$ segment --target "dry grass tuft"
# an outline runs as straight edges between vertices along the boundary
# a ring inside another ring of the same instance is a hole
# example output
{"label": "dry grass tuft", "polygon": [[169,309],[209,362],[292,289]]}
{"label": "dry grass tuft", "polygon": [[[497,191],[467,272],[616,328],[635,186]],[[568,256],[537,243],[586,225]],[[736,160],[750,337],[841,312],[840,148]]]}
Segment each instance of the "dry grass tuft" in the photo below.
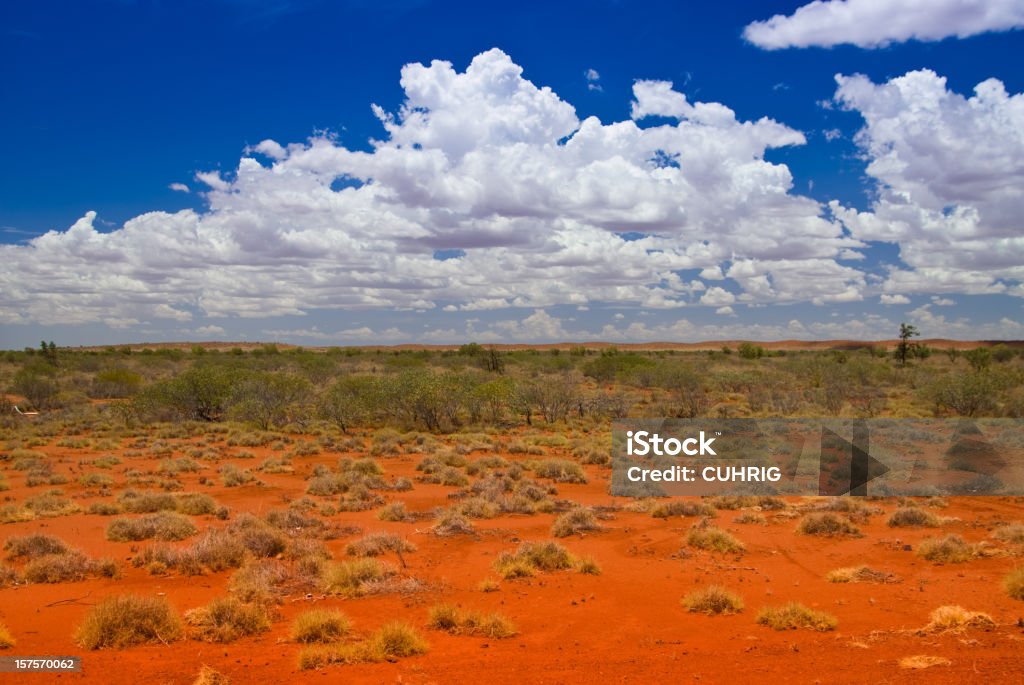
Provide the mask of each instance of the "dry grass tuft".
{"label": "dry grass tuft", "polygon": [[802,519],[798,525],[797,532],[802,534],[827,537],[846,536],[860,536],[860,530],[851,521],[832,512],[810,513]]}
{"label": "dry grass tuft", "polygon": [[168,643],[181,637],[181,623],[165,599],[132,595],[120,595],[106,598],[92,609],[75,633],[75,641],[85,649],[121,648],[144,643]]}
{"label": "dry grass tuft", "polygon": [[16,645],[16,641],[6,626],[0,623],[0,649],[7,649]]}
{"label": "dry grass tuft", "polygon": [[37,533],[19,537],[15,536],[9,538],[5,541],[3,549],[7,554],[7,559],[25,558],[29,560],[52,554],[61,554],[69,551],[69,547],[63,541],[56,537]]}
{"label": "dry grass tuft", "polygon": [[494,563],[494,568],[502,578],[509,579],[532,576],[537,572],[549,572],[571,568],[575,561],[565,548],[552,541],[540,543],[525,542],[514,552],[503,551]]}
{"label": "dry grass tuft", "polygon": [[171,511],[162,511],[137,518],[116,518],[106,528],[106,538],[111,541],[139,541],[149,539],[155,539],[163,541],[176,541],[185,539],[195,534],[197,530],[189,517]]}
{"label": "dry grass tuft", "polygon": [[711,615],[726,615],[741,612],[744,606],[742,599],[737,595],[719,586],[712,585],[706,588],[692,592],[682,599],[682,604],[690,612]]}
{"label": "dry grass tuft", "polygon": [[943,538],[928,538],[921,541],[916,551],[917,555],[929,561],[937,563],[964,563],[974,558],[977,553],[976,547],[966,542],[960,537],[956,535],[948,535]]}
{"label": "dry grass tuft", "polygon": [[291,629],[291,638],[297,642],[304,643],[333,643],[348,635],[351,629],[351,622],[343,612],[335,610],[316,609],[300,614],[295,620]]}
{"label": "dry grass tuft", "polygon": [[373,652],[380,655],[385,659],[390,659],[407,657],[425,653],[429,648],[428,643],[408,624],[400,622],[391,622],[383,626],[370,637],[368,642]]}
{"label": "dry grass tuft", "polygon": [[949,659],[937,656],[921,655],[915,655],[900,659],[899,664],[900,668],[907,669],[917,670],[929,668],[935,666],[946,666],[952,663]]}
{"label": "dry grass tuft", "polygon": [[692,517],[713,517],[717,515],[716,508],[709,504],[697,501],[682,501],[676,500],[655,505],[650,512],[652,517],[657,518],[670,518],[675,516]]}
{"label": "dry grass tuft", "polygon": [[404,623],[394,622],[385,625],[364,641],[331,647],[313,647],[304,649],[299,655],[299,670],[317,669],[332,664],[351,664],[393,661],[406,657],[426,653],[430,645],[411,627]]}
{"label": "dry grass tuft", "polygon": [[506,617],[499,613],[485,614],[474,612],[465,612],[450,604],[439,604],[430,609],[428,624],[430,628],[441,630],[454,634],[481,636],[493,639],[502,639],[514,636],[517,632],[513,623]]}
{"label": "dry grass tuft", "polygon": [[324,592],[352,597],[367,593],[369,584],[376,581],[380,581],[396,573],[390,565],[373,558],[365,558],[348,561],[326,564],[323,568],[320,581]]}
{"label": "dry grass tuft", "polygon": [[191,685],[230,685],[230,678],[206,665],[203,665],[195,681]]}
{"label": "dry grass tuft", "polygon": [[962,632],[969,628],[976,628],[984,630],[990,630],[996,625],[992,618],[986,614],[979,612],[973,612],[956,605],[946,605],[938,608],[931,612],[930,621],[920,632],[924,634],[950,632]]}
{"label": "dry grass tuft", "polygon": [[1010,524],[1004,525],[997,528],[992,532],[992,537],[998,540],[1014,544],[1024,544],[1024,523],[1015,522]]}
{"label": "dry grass tuft", "polygon": [[486,578],[481,580],[477,587],[479,591],[486,593],[496,592],[500,590],[500,581],[493,578]]}
{"label": "dry grass tuft", "polygon": [[602,574],[602,569],[598,562],[591,557],[583,557],[577,563],[576,568],[579,573],[586,575],[593,575],[597,576]]}
{"label": "dry grass tuft", "polygon": [[190,610],[185,615],[185,621],[195,629],[192,633],[193,639],[224,643],[233,641],[241,637],[257,634],[269,630],[271,623],[269,614],[265,606],[258,603],[245,603],[234,597],[216,598],[206,606]]}
{"label": "dry grass tuft", "polygon": [[361,557],[375,557],[391,552],[399,554],[416,550],[416,546],[395,534],[382,532],[375,532],[367,535],[359,540],[348,543],[345,549],[346,555]]}
{"label": "dry grass tuft", "polygon": [[838,623],[837,619],[833,616],[824,612],[814,610],[796,602],[791,602],[785,605],[777,607],[766,607],[760,610],[755,619],[758,624],[767,626],[778,631],[804,628],[821,632],[827,632],[835,629]]}
{"label": "dry grass tuft", "polygon": [[888,583],[899,582],[894,574],[874,570],[866,566],[862,565],[860,566],[839,568],[831,571],[826,574],[825,579],[831,583],[857,583],[861,582],[882,583]]}
{"label": "dry grass tuft", "polygon": [[551,532],[554,537],[560,538],[584,532],[599,530],[601,529],[592,510],[582,507],[578,507],[559,516],[554,522]]}
{"label": "dry grass tuft", "polygon": [[686,539],[686,544],[691,547],[708,551],[727,553],[740,553],[745,551],[745,545],[728,532],[713,526],[691,528]]}
{"label": "dry grass tuft", "polygon": [[915,507],[904,507],[896,510],[887,521],[887,525],[891,527],[937,527],[940,523],[938,517],[934,514],[928,511]]}
{"label": "dry grass tuft", "polygon": [[1024,601],[1024,567],[1018,567],[1010,572],[1003,580],[1004,589],[1011,598]]}

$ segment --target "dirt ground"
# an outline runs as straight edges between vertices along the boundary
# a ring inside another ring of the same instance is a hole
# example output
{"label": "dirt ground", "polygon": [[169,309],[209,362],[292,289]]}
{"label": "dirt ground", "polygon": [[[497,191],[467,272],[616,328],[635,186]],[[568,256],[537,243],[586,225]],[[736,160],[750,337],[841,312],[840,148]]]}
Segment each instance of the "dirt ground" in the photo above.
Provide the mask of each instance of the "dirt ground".
{"label": "dirt ground", "polygon": [[[223,645],[184,639],[168,644],[88,651],[73,643],[73,631],[93,605],[106,595],[129,593],[166,597],[179,613],[225,595],[230,572],[190,577],[171,572],[155,576],[128,563],[133,553],[150,543],[107,542],[104,531],[111,518],[87,513],[0,525],[0,538],[42,532],[59,537],[93,557],[112,557],[120,563],[123,577],[54,584],[27,584],[0,589],[0,620],[16,638],[18,646],[2,654],[82,656],[82,674],[0,675],[2,682],[166,683],[191,684],[204,663],[239,683],[345,682],[350,683],[713,683],[1020,683],[1024,672],[1024,603],[1007,597],[1000,580],[1021,562],[1020,550],[989,537],[995,525],[1024,519],[1021,501],[995,498],[951,498],[933,512],[943,518],[940,530],[890,528],[885,522],[897,503],[883,500],[867,502],[879,510],[860,524],[862,538],[820,538],[795,533],[801,510],[816,506],[813,500],[791,498],[785,511],[762,511],[765,523],[737,523],[741,510],[719,510],[713,523],[737,536],[748,548],[740,555],[685,549],[684,539],[696,518],[660,518],[624,508],[632,501],[607,495],[608,468],[586,465],[588,484],[557,484],[557,498],[607,508],[602,530],[559,540],[574,556],[592,556],[604,571],[595,577],[568,570],[501,582],[498,592],[481,592],[479,581],[495,576],[492,564],[499,553],[531,540],[549,540],[555,514],[511,515],[475,521],[476,535],[440,538],[429,531],[433,521],[383,522],[375,510],[331,515],[329,521],[367,531],[395,531],[417,546],[402,572],[425,583],[424,591],[346,599],[318,594],[284,596],[271,631]],[[356,632],[366,634],[391,619],[406,620],[430,641],[429,653],[391,663],[329,666],[317,671],[298,670],[299,646],[288,638],[293,617],[312,607],[338,608],[350,617]],[[340,457],[365,455],[327,451],[293,459],[295,474],[258,474],[264,484],[225,488],[215,470],[227,462],[249,469],[276,453],[265,447],[246,448],[255,458],[230,458],[178,476],[185,492],[205,492],[236,514],[280,509],[305,494],[306,478],[316,464],[335,465]],[[96,451],[56,446],[58,437],[39,447],[71,481],[60,488],[85,511],[93,500],[113,501],[127,470],[155,472],[159,457],[131,456],[110,471],[116,481],[111,496],[100,497],[75,481]],[[441,601],[480,611],[500,611],[515,623],[519,633],[508,640],[453,635],[426,628],[429,607]],[[451,505],[455,488],[416,482],[419,453],[379,459],[388,476],[414,479],[412,491],[384,493],[388,501],[402,500],[413,513]],[[754,623],[759,608],[792,600],[835,615],[839,625],[833,632],[777,631]],[[934,565],[913,553],[921,539],[951,532],[990,551],[964,564]],[[685,594],[710,584],[722,585],[744,598],[745,610],[731,616],[689,614],[679,601]],[[937,634],[919,634],[935,607],[952,604],[991,615],[996,628]],[[834,584],[823,579],[828,570],[862,564],[894,575],[894,583]],[[16,503],[49,488],[25,486],[25,474],[3,466],[9,488],[0,498]],[[941,657],[949,662],[921,669],[901,667],[901,659],[920,655]],[[337,560],[354,534],[326,542]],[[212,517],[193,517],[199,529],[226,525]],[[503,454],[509,461],[525,461],[524,455]],[[494,452],[472,452],[469,461]]]}

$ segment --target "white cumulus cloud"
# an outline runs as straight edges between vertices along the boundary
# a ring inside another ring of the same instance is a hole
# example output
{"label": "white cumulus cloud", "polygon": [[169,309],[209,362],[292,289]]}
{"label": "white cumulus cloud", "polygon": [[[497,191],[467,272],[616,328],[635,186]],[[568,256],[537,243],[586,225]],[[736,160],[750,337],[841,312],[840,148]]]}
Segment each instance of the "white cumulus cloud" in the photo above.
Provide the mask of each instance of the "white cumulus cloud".
{"label": "white cumulus cloud", "polygon": [[863,76],[837,76],[836,101],[844,108],[860,113],[866,123],[855,139],[868,160],[867,173],[877,182],[878,198],[869,211],[859,212],[832,201],[833,215],[843,222],[857,239],[899,244],[901,260],[911,269],[892,269],[883,288],[890,293],[940,292],[1005,293],[1009,284],[1024,280],[1024,146],[1024,94],[1008,94],[1000,81],[991,78],[978,84],[969,98],[948,89],[946,79],[929,70],[919,70],[877,85]]}
{"label": "white cumulus cloud", "polygon": [[[733,303],[840,302],[860,299],[868,287],[863,271],[838,263],[866,244],[847,234],[823,204],[794,192],[789,167],[764,159],[770,149],[805,144],[804,134],[770,118],[742,121],[726,104],[694,102],[667,82],[637,81],[631,118],[604,123],[593,116],[580,121],[573,107],[549,88],[532,83],[508,55],[495,48],[476,56],[462,72],[446,61],[404,66],[400,80],[406,99],[395,113],[374,107],[386,134],[365,151],[350,149],[328,135],[285,145],[267,139],[250,148],[233,171],[199,171],[207,209],[144,213],[112,231],[97,231],[92,211],[66,230],[54,230],[20,245],[0,245],[0,320],[5,324],[81,324],[99,321],[126,327],[160,318],[187,322],[192,316],[263,318],[331,310],[469,311],[610,303],[649,309],[671,309],[698,304],[719,308]],[[729,290],[709,286],[686,271],[710,280],[732,279]],[[540,318],[517,325],[545,331]],[[356,341],[368,333],[355,329],[344,334]]]}
{"label": "white cumulus cloud", "polygon": [[954,36],[962,38],[992,31],[1004,31],[1024,26],[1024,4],[1018,0],[816,0],[799,8],[791,15],[776,15],[766,20],[753,22],[744,29],[744,39],[762,48],[770,50],[793,47],[829,47],[841,44],[851,44],[864,48],[875,48],[909,40],[935,41]]}

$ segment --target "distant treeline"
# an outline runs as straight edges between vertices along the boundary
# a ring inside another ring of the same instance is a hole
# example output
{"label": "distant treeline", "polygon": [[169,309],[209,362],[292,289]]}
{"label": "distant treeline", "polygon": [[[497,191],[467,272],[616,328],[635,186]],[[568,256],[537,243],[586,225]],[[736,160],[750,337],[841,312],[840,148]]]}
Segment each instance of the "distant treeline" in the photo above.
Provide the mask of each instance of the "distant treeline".
{"label": "distant treeline", "polygon": [[704,352],[595,350],[586,348],[501,351],[473,343],[447,351],[334,348],[320,351],[264,345],[250,350],[191,348],[69,350],[44,342],[39,348],[0,354],[0,384],[28,405],[44,411],[82,407],[95,400],[111,400],[126,420],[142,422],[184,420],[249,422],[261,428],[299,428],[325,420],[346,431],[354,427],[397,425],[443,432],[474,424],[509,425],[572,420],[599,421],[628,416],[926,416],[931,415],[1024,416],[1024,365],[1017,350],[999,345],[962,352],[952,349],[937,352],[920,343],[912,347],[906,363],[881,348],[813,352],[768,350],[751,343]]}

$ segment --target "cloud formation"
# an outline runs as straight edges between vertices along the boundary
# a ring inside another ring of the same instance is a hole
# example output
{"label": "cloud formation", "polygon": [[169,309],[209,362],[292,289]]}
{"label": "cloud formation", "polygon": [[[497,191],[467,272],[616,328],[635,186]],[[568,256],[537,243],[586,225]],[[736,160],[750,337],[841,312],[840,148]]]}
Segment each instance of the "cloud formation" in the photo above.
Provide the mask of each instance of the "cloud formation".
{"label": "cloud formation", "polygon": [[962,38],[993,31],[1002,31],[1024,27],[1024,4],[1017,0],[817,0],[799,8],[791,15],[776,15],[767,20],[753,22],[744,29],[744,38],[755,45],[770,50],[787,48],[830,47],[842,44],[850,44],[865,48],[876,48],[910,40],[935,41],[954,36]]}
{"label": "cloud formation", "polygon": [[1021,230],[1024,207],[1024,94],[1009,95],[1001,82],[993,78],[978,84],[970,98],[948,90],[944,77],[922,69],[877,85],[863,76],[837,76],[836,101],[841,107],[859,112],[866,123],[855,139],[868,161],[867,174],[877,181],[878,197],[869,211],[859,212],[832,201],[832,212],[859,240],[882,241],[898,244],[902,261],[911,268],[892,268],[882,288],[889,293],[956,292],[973,294],[1009,292],[1020,295],[1020,283],[1024,276],[1024,237]]}
{"label": "cloud formation", "polygon": [[[265,319],[327,311],[475,312],[522,308],[534,313],[489,324],[486,329],[407,331],[354,324],[334,332],[312,325],[266,332],[311,340],[390,341],[458,339],[555,340],[579,334],[615,340],[710,337],[803,337],[828,335],[827,328],[752,328],[743,336],[733,327],[643,326],[579,332],[544,309],[567,304],[585,312],[592,305],[671,311],[693,306],[731,318],[740,307],[795,303],[849,303],[877,296],[882,304],[903,305],[915,293],[1024,293],[1024,251],[1018,217],[1024,216],[1024,101],[994,80],[984,81],[970,98],[950,92],[941,76],[920,70],[878,85],[861,76],[838,76],[834,104],[863,115],[865,128],[856,136],[879,192],[866,212],[796,194],[788,167],[764,159],[770,149],[806,144],[804,134],[768,117],[745,122],[723,103],[693,102],[668,81],[636,81],[629,119],[604,123],[593,116],[580,121],[574,108],[547,87],[534,85],[508,55],[496,49],[480,54],[461,73],[448,61],[406,65],[400,76],[406,99],[395,113],[373,106],[386,134],[367,150],[351,149],[331,135],[285,145],[268,139],[247,149],[234,172],[197,172],[208,206],[204,211],[149,212],[113,231],[99,231],[92,211],[66,230],[47,233],[20,245],[0,245],[0,324],[102,324],[117,329],[190,328],[204,335],[223,335],[223,326],[202,326],[205,318]],[[875,240],[899,245],[902,264],[880,277],[865,263],[864,252]]]}
{"label": "cloud formation", "polygon": [[[91,211],[67,231],[52,231],[21,246],[0,246],[0,319],[5,323],[102,323],[125,326],[156,319],[186,321],[195,316],[271,317],[324,309],[477,310],[598,302],[671,309],[701,302],[713,308],[738,302],[848,301],[862,296],[864,274],[836,260],[858,246],[815,200],[792,193],[789,168],[764,160],[766,149],[804,144],[803,134],[769,118],[743,122],[723,103],[691,103],[668,82],[638,81],[635,86],[632,119],[605,124],[594,117],[579,121],[574,108],[547,87],[536,87],[507,55],[496,48],[477,56],[463,73],[447,61],[406,65],[400,76],[406,99],[396,113],[373,107],[387,134],[368,151],[351,150],[329,135],[286,146],[268,139],[247,150],[234,173],[200,172],[195,179],[207,187],[208,210],[144,213],[111,232],[97,232]],[[697,275],[734,279],[740,288],[709,290]]]}

